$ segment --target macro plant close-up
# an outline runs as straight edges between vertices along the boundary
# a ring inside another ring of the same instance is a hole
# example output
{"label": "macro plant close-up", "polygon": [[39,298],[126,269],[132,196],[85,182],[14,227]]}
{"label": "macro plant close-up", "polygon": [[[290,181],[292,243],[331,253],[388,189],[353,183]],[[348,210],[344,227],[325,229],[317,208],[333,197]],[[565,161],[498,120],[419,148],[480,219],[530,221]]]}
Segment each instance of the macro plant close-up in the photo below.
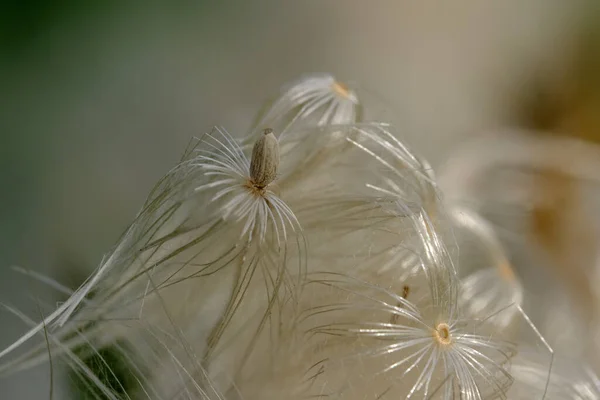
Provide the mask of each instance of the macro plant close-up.
{"label": "macro plant close-up", "polygon": [[[405,2],[369,7],[354,0],[345,4],[241,5],[232,10],[206,4],[148,7],[143,17],[136,13],[145,5],[88,7],[64,4],[65,14],[15,5],[7,8],[2,69],[12,101],[5,106],[9,154],[5,158],[7,212],[0,305],[0,399],[193,400],[409,399],[474,400],[600,400],[600,344],[599,237],[600,130],[599,42],[596,5],[580,0],[568,7],[554,2],[510,2],[485,5],[467,0],[449,6]],[[18,30],[17,22],[35,21],[36,29]],[[312,29],[301,21],[313,17]],[[40,137],[29,149],[26,141]]]}

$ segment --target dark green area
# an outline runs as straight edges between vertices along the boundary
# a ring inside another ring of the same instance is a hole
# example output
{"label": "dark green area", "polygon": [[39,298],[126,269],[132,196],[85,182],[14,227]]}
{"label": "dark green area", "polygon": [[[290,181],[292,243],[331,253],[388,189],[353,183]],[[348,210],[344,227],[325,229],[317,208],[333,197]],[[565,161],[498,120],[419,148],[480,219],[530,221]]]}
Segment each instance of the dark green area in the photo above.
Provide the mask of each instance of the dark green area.
{"label": "dark green area", "polygon": [[0,48],[2,56],[17,56],[34,44],[39,39],[49,32],[64,25],[111,9],[118,2],[115,0],[93,1],[63,0],[0,0]]}
{"label": "dark green area", "polygon": [[[130,394],[136,390],[138,383],[131,369],[128,361],[123,355],[121,346],[111,346],[99,350],[95,352],[89,347],[82,347],[76,354],[85,354],[82,358],[85,364],[98,378],[107,387],[112,390],[115,395],[120,398],[127,398],[126,393]],[[102,393],[91,379],[82,375],[72,371],[71,376],[73,399],[80,400],[88,400],[107,399],[108,397]]]}

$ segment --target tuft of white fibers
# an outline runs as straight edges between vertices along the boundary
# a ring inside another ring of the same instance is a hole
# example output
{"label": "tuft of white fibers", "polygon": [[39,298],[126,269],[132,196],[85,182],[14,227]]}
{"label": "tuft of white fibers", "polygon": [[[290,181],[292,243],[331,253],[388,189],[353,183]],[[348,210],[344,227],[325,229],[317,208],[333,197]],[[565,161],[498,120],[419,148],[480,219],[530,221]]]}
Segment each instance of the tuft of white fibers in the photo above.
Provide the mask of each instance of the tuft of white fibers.
{"label": "tuft of white fibers", "polygon": [[338,80],[330,74],[324,73],[316,73],[314,74],[306,75],[287,85],[282,88],[280,96],[269,105],[258,119],[255,127],[259,130],[270,128],[276,130],[283,137],[293,130],[300,131],[309,127],[335,125],[345,125],[360,122],[360,103],[356,92],[346,84]]}
{"label": "tuft of white fibers", "polygon": [[[352,125],[315,128],[304,133],[305,139],[290,147],[290,154],[296,150],[305,155],[295,165],[296,171],[282,174],[278,184],[280,192],[294,211],[301,224],[309,245],[307,256],[308,272],[323,271],[350,273],[370,279],[387,281],[390,285],[402,287],[402,282],[388,279],[401,271],[409,275],[425,261],[415,257],[404,263],[404,257],[418,254],[424,239],[434,248],[444,247],[431,220],[424,210],[424,204],[437,205],[437,193],[427,169],[428,165],[415,156],[393,133],[392,126],[380,123],[366,123]],[[240,392],[251,398],[276,398],[283,393],[297,393],[301,397],[306,394],[302,383],[311,372],[303,371],[301,378],[293,374],[274,377],[268,371],[286,371],[287,367],[278,367],[280,359],[287,360],[295,357],[290,344],[301,330],[293,320],[301,305],[294,301],[284,305],[287,322],[283,321],[281,340],[274,341],[269,337],[258,343],[248,367],[239,374],[237,382]],[[453,266],[444,263],[439,269],[429,271],[432,282],[443,280],[454,274]],[[436,258],[436,251],[430,249],[426,254],[430,264],[443,263]],[[268,382],[284,383],[289,383],[278,393]],[[317,163],[313,162],[315,152],[325,156]],[[282,144],[298,136],[293,133],[282,140]],[[307,285],[303,285],[298,297],[307,292]],[[312,146],[321,142],[329,143],[327,147]]]}
{"label": "tuft of white fibers", "polygon": [[[216,128],[195,142],[176,166],[152,190],[144,206],[115,249],[88,280],[61,306],[43,321],[0,354],[3,359],[46,326],[58,347],[51,346],[54,353],[72,358],[71,349],[86,346],[90,354],[117,343],[130,361],[131,368],[140,365],[139,384],[133,389],[134,393],[155,393],[154,398],[172,398],[184,388],[197,394],[207,389],[200,383],[206,365],[211,365],[210,373],[222,380],[229,380],[235,365],[241,363],[254,338],[276,318],[277,303],[290,296],[297,279],[303,275],[305,246],[300,226],[293,212],[272,189],[274,176],[254,182],[260,174],[255,169],[274,168],[278,162],[268,167],[252,167],[255,160],[248,157],[232,137],[223,128]],[[46,345],[42,345],[0,366],[2,372],[43,361],[47,356]],[[180,377],[158,385],[164,376],[164,368]],[[104,394],[110,398],[117,397],[107,389]],[[233,332],[241,330],[245,332],[243,338]],[[246,296],[252,290],[261,296]],[[219,368],[227,370],[221,379]],[[259,151],[261,157],[272,157]],[[163,368],[150,368],[161,364]],[[87,374],[81,367],[79,373]]]}
{"label": "tuft of white fibers", "polygon": [[[417,398],[470,399],[503,398],[513,380],[508,371],[509,363],[516,351],[515,345],[507,341],[483,320],[462,317],[455,298],[458,285],[452,278],[441,280],[436,267],[427,264],[423,276],[402,281],[403,289],[397,292],[344,274],[327,272],[312,274],[304,289],[301,308],[295,320],[295,335],[271,369],[274,375],[261,379],[248,379],[250,398],[278,399],[291,387],[301,391],[296,398],[383,399]],[[295,386],[290,376],[304,385]],[[287,381],[278,377],[282,370]]]}
{"label": "tuft of white fibers", "polygon": [[271,130],[265,130],[254,146],[251,160],[246,156],[241,148],[229,134],[218,127],[212,133],[207,135],[206,142],[212,149],[208,151],[199,150],[204,153],[197,157],[192,164],[203,170],[205,176],[217,178],[194,188],[196,192],[219,189],[210,199],[210,203],[223,199],[224,204],[221,211],[223,219],[230,219],[244,223],[241,236],[248,234],[250,242],[255,229],[258,233],[260,243],[264,242],[269,228],[273,228],[273,233],[278,245],[287,240],[287,231],[300,230],[299,223],[291,209],[273,192],[271,185],[276,178],[280,160],[278,141]]}
{"label": "tuft of white fibers", "polygon": [[[331,157],[321,169],[325,175],[323,189],[310,191],[312,199],[302,200],[304,206],[294,206],[309,241],[308,265],[309,277],[299,296],[299,303],[288,311],[287,331],[270,362],[252,364],[252,369],[239,383],[242,392],[254,399],[303,398],[376,399],[391,398],[457,398],[470,399],[503,398],[512,382],[508,367],[517,350],[511,333],[497,332],[493,315],[479,313],[475,317],[459,309],[460,284],[450,251],[454,245],[453,235],[444,235],[448,222],[427,165],[419,161],[391,132],[391,127],[381,124],[362,124],[343,130],[347,141],[353,145],[341,158]],[[339,135],[340,127],[331,127],[332,131]],[[289,196],[293,205],[297,200],[295,196]],[[498,315],[507,310],[496,310]]]}
{"label": "tuft of white fibers", "polygon": [[[325,152],[321,163],[313,164],[310,154],[297,164],[297,171],[305,171],[304,179],[296,173],[294,180],[295,184],[282,188],[302,225],[310,244],[309,271],[321,270],[325,262],[328,270],[348,272],[348,260],[354,264],[354,270],[362,270],[369,274],[383,275],[389,269],[399,270],[400,263],[404,263],[403,270],[408,271],[417,267],[418,262],[411,247],[420,243],[414,227],[418,223],[422,235],[427,235],[428,225],[433,226],[440,216],[429,217],[424,207],[438,208],[438,198],[435,186],[426,170],[427,166],[397,139],[391,126],[379,123],[366,123],[347,126],[333,126],[327,129],[319,129],[307,136],[316,135],[324,141],[328,141],[328,136],[335,136],[337,145],[343,152],[337,151],[335,146],[325,149],[317,147],[312,151]],[[289,179],[283,176],[281,180],[283,187]]]}
{"label": "tuft of white fibers", "polygon": [[[472,211],[445,205],[429,164],[410,150],[391,125],[381,122],[358,122],[358,101],[354,92],[328,75],[312,75],[290,85],[254,127],[254,133],[238,141],[220,126],[191,143],[180,162],[159,181],[130,227],[91,277],[41,323],[5,305],[4,309],[22,319],[32,329],[0,353],[0,373],[9,373],[51,360],[65,363],[93,398],[117,400],[159,399],[266,400],[322,398],[341,399],[452,399],[477,400],[506,397],[514,378],[510,373],[510,363],[524,341],[519,328],[525,327],[552,361],[552,351],[520,306],[520,300],[502,284],[502,265],[509,263],[491,228]],[[476,236],[475,244],[490,256],[498,278],[478,275],[461,280],[456,233]],[[38,343],[25,349],[34,336]],[[64,286],[52,285],[65,293]]]}

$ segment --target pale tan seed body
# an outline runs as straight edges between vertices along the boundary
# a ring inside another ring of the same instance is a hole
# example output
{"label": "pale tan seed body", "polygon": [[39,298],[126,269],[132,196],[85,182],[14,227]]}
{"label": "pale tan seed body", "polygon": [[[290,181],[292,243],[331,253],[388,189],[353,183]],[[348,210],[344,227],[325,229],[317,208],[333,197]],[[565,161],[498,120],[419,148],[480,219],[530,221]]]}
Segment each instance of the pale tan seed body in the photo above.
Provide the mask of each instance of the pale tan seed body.
{"label": "pale tan seed body", "polygon": [[267,186],[275,180],[280,160],[280,155],[278,139],[275,136],[272,129],[265,129],[262,136],[258,139],[253,148],[250,166],[250,177],[254,186],[261,189]]}

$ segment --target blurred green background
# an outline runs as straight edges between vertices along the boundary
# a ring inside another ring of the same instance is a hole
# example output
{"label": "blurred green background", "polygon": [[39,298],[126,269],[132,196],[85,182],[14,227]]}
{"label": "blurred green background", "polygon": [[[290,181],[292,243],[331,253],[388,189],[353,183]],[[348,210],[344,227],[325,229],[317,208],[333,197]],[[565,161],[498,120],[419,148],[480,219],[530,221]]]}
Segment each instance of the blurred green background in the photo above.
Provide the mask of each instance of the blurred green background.
{"label": "blurred green background", "polygon": [[[332,72],[342,80],[351,80],[387,99],[386,118],[399,126],[406,140],[435,164],[459,141],[484,129],[509,122],[515,97],[532,74],[552,74],[561,68],[562,55],[572,39],[585,1],[535,0],[420,2],[405,0],[372,3],[358,0],[285,2],[279,1],[151,1],[1,0],[0,5],[0,201],[0,295],[3,302],[13,304],[35,319],[38,315],[37,300],[47,313],[61,296],[9,269],[12,264],[37,271],[75,288],[97,264],[135,214],[153,183],[175,163],[190,138],[219,123],[235,134],[244,132],[263,101],[277,92],[280,85],[306,72]],[[0,381],[0,399],[40,399],[48,397],[48,368]],[[5,346],[27,328],[8,313],[0,313],[0,344]],[[57,388],[56,399],[69,397]]]}

